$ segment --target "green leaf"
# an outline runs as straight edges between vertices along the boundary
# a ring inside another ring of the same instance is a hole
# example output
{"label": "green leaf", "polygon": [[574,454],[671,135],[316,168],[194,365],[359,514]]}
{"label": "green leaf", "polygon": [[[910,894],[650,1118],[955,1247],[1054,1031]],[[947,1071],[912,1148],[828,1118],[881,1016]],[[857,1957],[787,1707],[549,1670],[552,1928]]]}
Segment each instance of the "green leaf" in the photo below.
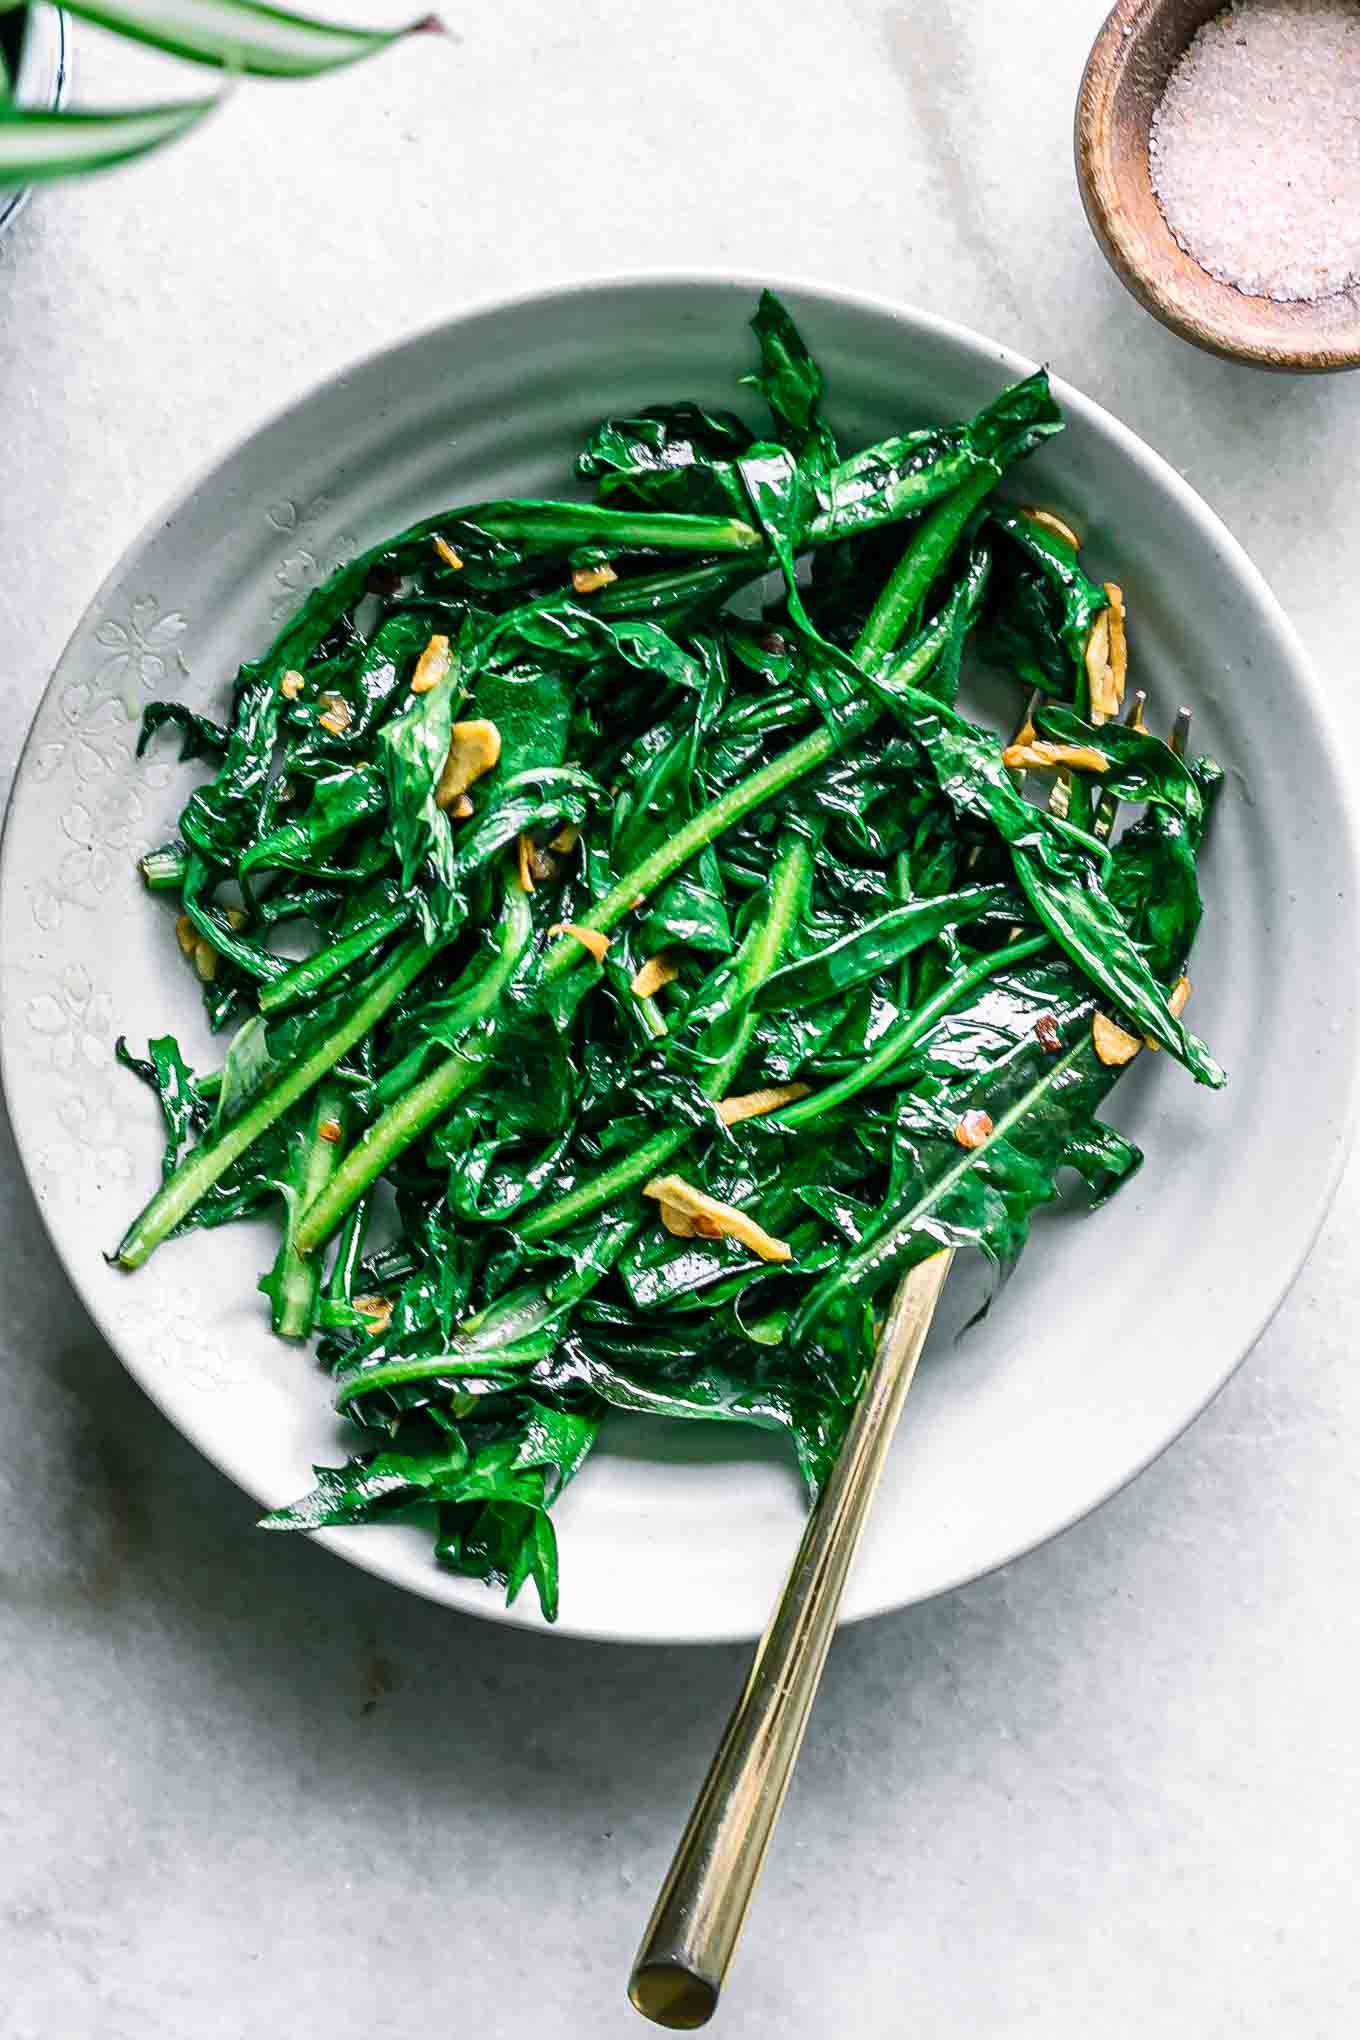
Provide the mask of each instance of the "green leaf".
{"label": "green leaf", "polygon": [[308,1495],[261,1518],[259,1528],[271,1530],[311,1530],[357,1523],[411,1504],[425,1504],[458,1486],[469,1456],[459,1437],[445,1437],[437,1448],[423,1453],[387,1452],[351,1461],[341,1467],[315,1466],[316,1486]]}
{"label": "green leaf", "polygon": [[751,323],[760,347],[762,362],[761,372],[746,379],[761,390],[771,411],[779,438],[812,470],[821,474],[836,464],[835,440],[819,414],[823,387],[821,374],[787,310],[769,290],[765,290]]}
{"label": "green leaf", "polygon": [[960,926],[988,914],[1005,914],[1007,926],[1015,920],[1015,901],[1011,889],[1001,884],[967,888],[960,892],[909,902],[777,972],[757,993],[755,1003],[758,1012],[810,1007],[842,995],[884,972],[948,928]]}
{"label": "green leaf", "polygon": [[507,781],[526,771],[565,764],[572,697],[565,676],[554,671],[513,669],[508,672],[486,672],[476,679],[474,713],[495,723],[501,738],[501,752],[497,765],[478,785],[478,799],[483,804],[498,794]]}
{"label": "green leaf", "polygon": [[138,0],[131,6],[120,0],[64,0],[66,11],[124,37],[192,61],[263,77],[300,78],[318,75],[375,54],[408,35],[441,30],[439,20],[431,15],[393,31],[366,31],[243,0]]}
{"label": "green leaf", "polygon": [[[1090,1006],[1066,1000],[1064,1042],[1054,1056],[1036,1034],[1022,977],[1019,1001],[1009,1013],[990,988],[987,1013],[965,1011],[953,1024],[986,1029],[987,1054],[959,1070],[941,1042],[933,1046],[933,1067],[940,1074],[907,1093],[895,1117],[895,1190],[852,1254],[841,1256],[804,1299],[789,1336],[831,1382],[853,1389],[855,1376],[846,1374],[845,1343],[861,1313],[911,1265],[944,1245],[981,1246],[1004,1274],[1014,1265],[1027,1238],[1033,1213],[1057,1194],[1057,1174],[1066,1165],[1090,1172],[1106,1190],[1137,1167],[1141,1158],[1132,1146],[1098,1125],[1094,1114],[1115,1078],[1098,1060],[1090,1039]],[[991,1125],[980,1146],[960,1146],[955,1131],[964,1113],[984,1101]],[[1042,990],[1052,994],[1055,980],[1045,971]]]}
{"label": "green leaf", "polygon": [[652,407],[637,416],[605,420],[591,435],[577,462],[577,474],[596,481],[602,500],[623,494],[657,509],[746,517],[746,496],[733,463],[749,446],[753,436],[740,419],[727,412],[710,413],[691,403]]}
{"label": "green leaf", "polygon": [[376,772],[351,769],[333,774],[315,782],[307,809],[299,819],[280,826],[249,847],[238,860],[238,874],[243,880],[259,870],[280,869],[313,872],[325,865],[327,856],[354,828],[384,813],[388,795]]}
{"label": "green leaf", "polygon": [[[450,747],[453,722],[464,691],[463,649],[460,645],[445,676],[425,695],[411,698],[404,712],[386,724],[380,732],[380,756],[393,844],[399,858],[401,887],[413,895],[427,941],[456,925],[462,911],[454,874],[454,843],[448,816],[436,805],[436,790]],[[427,870],[435,883],[417,892],[417,879]]]}
{"label": "green leaf", "polygon": [[620,1328],[582,1327],[573,1357],[575,1375],[608,1405],[621,1411],[692,1421],[746,1424],[792,1437],[804,1476],[813,1490],[831,1457],[841,1426],[841,1414],[824,1394],[810,1383],[795,1387],[783,1383],[754,1356],[743,1355],[734,1345],[719,1358],[708,1339],[658,1337],[642,1315]]}
{"label": "green leaf", "polygon": [[141,757],[158,730],[168,724],[180,732],[180,762],[187,762],[199,756],[219,759],[225,755],[228,744],[228,733],[223,727],[204,716],[194,713],[178,702],[154,701],[144,709],[137,744],[137,757]]}
{"label": "green leaf", "polygon": [[1102,754],[1107,764],[1099,779],[1100,793],[1122,803],[1157,806],[1179,814],[1191,829],[1197,842],[1203,830],[1204,800],[1193,771],[1164,741],[1147,731],[1112,723],[1092,725],[1071,711],[1052,704],[1042,704],[1035,717],[1038,733],[1062,743],[1087,747]]}
{"label": "green leaf", "polygon": [[270,1299],[272,1328],[278,1336],[297,1341],[310,1335],[315,1319],[320,1287],[320,1272],[315,1261],[306,1259],[297,1250],[294,1235],[296,1216],[321,1192],[336,1167],[348,1115],[345,1095],[336,1080],[330,1079],[318,1086],[309,1115],[293,1129],[289,1144],[287,1172],[281,1185],[286,1207],[284,1232],[273,1265],[257,1286]]}
{"label": "green leaf", "polygon": [[905,691],[910,728],[944,795],[959,812],[990,823],[1010,848],[1016,876],[1040,922],[1114,1007],[1186,1065],[1200,1082],[1219,1088],[1227,1079],[1204,1045],[1168,1012],[1165,989],[1157,982],[1093,865],[1076,851],[1052,815],[1029,804],[1013,785],[1001,761],[1001,748],[995,737],[914,689]]}
{"label": "green leaf", "polygon": [[114,1045],[117,1060],[140,1077],[157,1095],[165,1125],[166,1145],[162,1166],[163,1179],[170,1178],[183,1152],[206,1122],[207,1113],[190,1069],[174,1037],[166,1035],[149,1041],[146,1061],[132,1057],[122,1036]]}
{"label": "green leaf", "polygon": [[490,859],[500,849],[515,841],[520,835],[544,824],[581,824],[596,803],[605,798],[604,791],[588,773],[576,767],[537,768],[522,772],[503,783],[498,799],[465,829],[449,867],[455,886]]}
{"label": "green leaf", "polygon": [[1195,870],[1207,806],[1222,782],[1218,767],[1200,759],[1192,769],[1204,808],[1198,817],[1161,804],[1124,832],[1114,850],[1109,885],[1110,896],[1159,981],[1170,982],[1183,971],[1200,924],[1203,909]]}
{"label": "green leaf", "polygon": [[272,1051],[269,1027],[263,1015],[257,1013],[249,1017],[237,1031],[228,1047],[219,1090],[215,1126],[220,1129],[231,1121],[277,1072],[279,1065]]}
{"label": "green leaf", "polygon": [[216,99],[106,112],[46,111],[16,107],[11,102],[0,102],[0,186],[22,185],[102,169],[124,163],[183,136],[218,105]]}
{"label": "green leaf", "polygon": [[1026,685],[1080,703],[1086,699],[1085,648],[1094,618],[1109,605],[1103,588],[1089,581],[1072,549],[1062,539],[1020,512],[994,511],[988,523],[1005,538],[979,643],[985,658],[1010,671]]}

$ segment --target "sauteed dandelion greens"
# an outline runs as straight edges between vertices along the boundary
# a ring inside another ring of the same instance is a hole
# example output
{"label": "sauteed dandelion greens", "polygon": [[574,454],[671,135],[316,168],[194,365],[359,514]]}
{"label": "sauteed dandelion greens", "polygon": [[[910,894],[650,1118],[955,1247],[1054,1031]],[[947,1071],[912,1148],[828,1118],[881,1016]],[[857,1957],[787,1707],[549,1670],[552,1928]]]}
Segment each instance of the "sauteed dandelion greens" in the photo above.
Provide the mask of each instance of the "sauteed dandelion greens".
{"label": "sauteed dandelion greens", "polygon": [[[157,1091],[167,1129],[163,1181],[116,1252],[134,1270],[171,1235],[266,1213],[278,1220],[278,1251],[259,1282],[283,1338],[318,1341],[354,1451],[266,1527],[307,1529],[418,1512],[433,1524],[438,1562],[516,1592],[531,1577],[549,1618],[559,1597],[551,1505],[591,1452],[608,1409],[769,1426],[785,1433],[814,1492],[844,1432],[891,1284],[941,1244],[977,1246],[1004,1277],[1066,1168],[1103,1198],[1139,1165],[1139,1152],[1098,1117],[1114,1079],[1146,1041],[1213,1086],[1223,1073],[1181,1018],[1200,903],[1194,867],[1219,773],[1117,715],[1128,673],[1123,597],[1089,580],[1063,520],[998,501],[998,486],[1062,421],[1042,373],[1014,385],[967,422],[912,430],[844,456],[824,419],[820,374],[783,306],[765,294],[754,319],[768,431],[682,401],[602,423],[576,464],[596,500],[478,503],[428,520],[343,567],[308,597],[262,658],[241,668],[223,725],[167,701],[147,710],[142,745],[165,725],[213,773],[187,800],[176,839],[142,861],[227,1050],[213,1073],[194,1073],[170,1034],[123,1060]],[[1034,694],[1011,745],[958,710],[960,662],[973,649]],[[1112,837],[1117,803],[1142,812]]]}

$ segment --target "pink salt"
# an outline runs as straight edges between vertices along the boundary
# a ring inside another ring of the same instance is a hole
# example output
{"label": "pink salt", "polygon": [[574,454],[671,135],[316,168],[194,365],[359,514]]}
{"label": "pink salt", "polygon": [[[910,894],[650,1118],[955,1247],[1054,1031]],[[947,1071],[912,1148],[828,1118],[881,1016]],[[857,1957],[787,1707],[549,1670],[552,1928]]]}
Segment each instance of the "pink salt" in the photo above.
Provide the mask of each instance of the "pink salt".
{"label": "pink salt", "polygon": [[1152,124],[1149,167],[1159,204],[1178,243],[1206,272],[1246,293],[1284,301],[1313,300],[1360,281],[1360,0],[1237,0],[1197,32],[1172,72]]}

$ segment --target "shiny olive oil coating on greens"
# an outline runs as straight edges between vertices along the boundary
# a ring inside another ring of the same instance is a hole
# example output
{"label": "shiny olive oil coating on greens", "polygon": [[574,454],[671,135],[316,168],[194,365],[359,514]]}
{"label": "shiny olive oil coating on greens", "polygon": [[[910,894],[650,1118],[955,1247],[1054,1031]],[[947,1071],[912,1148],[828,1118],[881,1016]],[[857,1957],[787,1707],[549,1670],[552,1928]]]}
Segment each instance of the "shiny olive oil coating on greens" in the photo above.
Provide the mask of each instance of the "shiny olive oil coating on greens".
{"label": "shiny olive oil coating on greens", "polygon": [[[1173,998],[1201,915],[1195,865],[1218,771],[1103,713],[1092,678],[1123,691],[1123,599],[1087,579],[1067,529],[999,502],[997,484],[1062,423],[1042,373],[1010,387],[970,421],[913,428],[846,456],[824,420],[820,374],[785,309],[767,293],[753,318],[766,430],[682,400],[600,424],[576,464],[596,500],[475,504],[426,521],[335,572],[237,679],[223,725],[165,702],[146,711],[142,746],[164,725],[212,772],[184,806],[177,839],[143,861],[227,1050],[216,1071],[196,1075],[169,1034],[122,1058],[157,1091],[168,1135],[162,1182],[115,1256],[133,1270],[172,1234],[266,1212],[280,1231],[262,1286],[281,1336],[318,1339],[354,1449],[268,1528],[316,1528],[414,1512],[432,1526],[439,1563],[517,1592],[531,1576],[549,1618],[559,1595],[551,1503],[588,1457],[609,1408],[760,1425],[785,1432],[814,1492],[840,1440],[891,1284],[943,1242],[980,1247],[1004,1277],[1066,1167],[1104,1197],[1141,1159],[1097,1114],[1119,1070],[1098,1045],[1147,1039],[1211,1086],[1224,1079]],[[956,707],[961,660],[970,649],[1038,695],[1019,752]],[[1026,797],[1015,762],[1062,765],[1065,797],[1045,807]],[[1100,819],[1116,801],[1140,812],[1112,842]]]}

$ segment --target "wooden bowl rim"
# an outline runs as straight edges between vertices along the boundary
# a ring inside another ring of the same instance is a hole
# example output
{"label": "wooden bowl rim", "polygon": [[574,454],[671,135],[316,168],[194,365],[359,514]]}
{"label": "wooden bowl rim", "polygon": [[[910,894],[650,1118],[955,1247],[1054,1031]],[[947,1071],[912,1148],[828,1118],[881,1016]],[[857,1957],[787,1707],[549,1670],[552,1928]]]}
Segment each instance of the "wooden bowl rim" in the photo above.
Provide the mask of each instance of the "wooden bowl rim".
{"label": "wooden bowl rim", "polygon": [[[1133,229],[1126,175],[1121,177],[1113,135],[1115,105],[1129,68],[1155,27],[1183,12],[1187,0],[1116,0],[1091,49],[1078,93],[1074,129],[1077,181],[1089,224],[1108,261],[1126,287],[1162,323],[1192,344],[1228,359],[1277,371],[1319,373],[1360,368],[1360,284],[1319,300],[1285,303],[1246,295],[1210,276],[1187,256],[1162,220],[1168,259],[1160,271],[1148,267],[1146,236]],[[1193,283],[1182,280],[1178,267],[1193,273]]]}

